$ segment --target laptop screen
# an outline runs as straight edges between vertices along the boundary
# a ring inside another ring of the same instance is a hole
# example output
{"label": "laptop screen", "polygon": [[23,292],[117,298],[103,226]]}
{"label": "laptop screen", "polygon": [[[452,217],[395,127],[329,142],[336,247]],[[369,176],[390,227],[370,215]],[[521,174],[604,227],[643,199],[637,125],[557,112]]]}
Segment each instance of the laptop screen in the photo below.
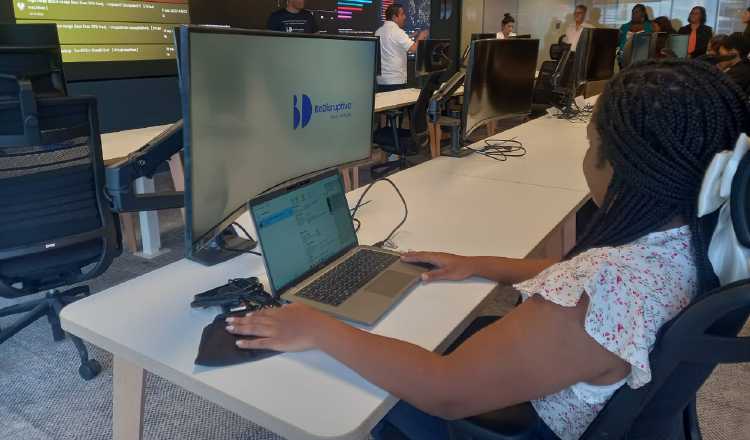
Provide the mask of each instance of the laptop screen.
{"label": "laptop screen", "polygon": [[339,256],[357,245],[357,240],[339,172],[333,172],[314,179],[299,186],[273,193],[250,203],[250,212],[255,224],[273,291],[278,294],[292,286],[305,277],[320,269]]}

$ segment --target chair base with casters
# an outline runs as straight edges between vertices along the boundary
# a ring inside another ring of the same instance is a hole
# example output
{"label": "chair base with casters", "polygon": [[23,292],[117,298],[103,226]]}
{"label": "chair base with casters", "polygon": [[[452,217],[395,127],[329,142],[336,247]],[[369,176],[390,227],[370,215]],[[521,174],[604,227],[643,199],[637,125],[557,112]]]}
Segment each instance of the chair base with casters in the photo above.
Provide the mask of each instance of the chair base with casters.
{"label": "chair base with casters", "polygon": [[373,179],[381,178],[393,172],[403,170],[414,165],[406,159],[419,153],[416,145],[412,139],[411,130],[399,128],[398,123],[403,113],[399,111],[389,111],[387,115],[389,126],[376,130],[373,136],[373,142],[389,155],[394,154],[399,156],[398,160],[372,166],[370,169]]}
{"label": "chair base with casters", "polygon": [[[47,292],[43,298],[24,302],[0,309],[0,317],[24,314],[20,318],[9,326],[0,329],[0,345],[4,342],[34,322],[46,316],[51,328],[54,341],[60,341],[66,338],[66,334],[60,326],[59,313],[64,306],[89,295],[90,291],[89,286],[79,286],[66,290],[52,290]],[[83,379],[90,380],[97,376],[101,370],[101,366],[98,361],[89,358],[88,351],[82,340],[75,336],[68,334],[69,337],[77,349],[81,362],[79,373]]]}

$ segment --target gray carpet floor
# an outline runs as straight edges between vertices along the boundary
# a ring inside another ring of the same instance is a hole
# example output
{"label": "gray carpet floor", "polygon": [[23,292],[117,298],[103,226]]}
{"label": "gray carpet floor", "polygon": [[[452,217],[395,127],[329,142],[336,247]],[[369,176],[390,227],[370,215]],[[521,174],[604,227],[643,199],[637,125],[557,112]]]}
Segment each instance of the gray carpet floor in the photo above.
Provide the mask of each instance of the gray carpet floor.
{"label": "gray carpet floor", "polygon": [[[46,320],[40,320],[0,346],[0,440],[55,440],[112,439],[112,367],[110,354],[90,345],[90,355],[102,364],[103,372],[91,382],[83,381],[77,374],[78,362],[77,353],[69,341],[53,342]],[[181,388],[153,375],[147,375],[144,438],[148,440],[163,439],[218,439],[266,440],[279,437]],[[699,414],[705,440],[750,440],[750,364],[720,367],[702,389],[699,398]],[[180,211],[166,211],[161,213],[164,246],[171,251],[153,260],[145,260],[126,253],[117,259],[109,270],[91,284],[94,291],[100,291],[182,258],[182,233]],[[513,305],[514,295],[500,289],[485,312],[489,314],[500,314]],[[10,305],[10,301],[0,299],[0,307]],[[8,322],[8,318],[0,318],[0,327]],[[750,335],[750,325],[744,332]]]}

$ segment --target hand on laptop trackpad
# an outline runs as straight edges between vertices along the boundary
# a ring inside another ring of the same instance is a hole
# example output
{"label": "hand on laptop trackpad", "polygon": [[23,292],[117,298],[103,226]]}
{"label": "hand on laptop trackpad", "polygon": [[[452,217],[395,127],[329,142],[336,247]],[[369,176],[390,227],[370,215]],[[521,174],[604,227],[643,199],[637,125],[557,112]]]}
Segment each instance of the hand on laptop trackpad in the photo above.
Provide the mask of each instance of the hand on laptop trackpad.
{"label": "hand on laptop trackpad", "polygon": [[389,297],[393,297],[402,292],[404,288],[414,281],[414,276],[393,270],[386,270],[365,288],[369,292],[375,293]]}

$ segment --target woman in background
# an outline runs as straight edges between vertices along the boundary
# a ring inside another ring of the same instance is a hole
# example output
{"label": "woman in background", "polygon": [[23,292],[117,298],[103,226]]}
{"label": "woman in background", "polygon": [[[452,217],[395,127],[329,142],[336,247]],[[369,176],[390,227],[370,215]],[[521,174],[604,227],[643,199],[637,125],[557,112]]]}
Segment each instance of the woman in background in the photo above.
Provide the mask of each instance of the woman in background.
{"label": "woman in background", "polygon": [[669,18],[665,16],[661,16],[654,19],[654,23],[655,27],[654,31],[660,32],[664,32],[668,34],[672,34],[677,33],[672,26],[671,22]]}
{"label": "woman in background", "polygon": [[627,23],[623,24],[620,29],[619,42],[619,60],[621,64],[625,46],[628,41],[631,40],[634,34],[642,32],[653,32],[654,28],[653,23],[649,20],[648,13],[645,6],[642,4],[637,4],[632,8],[631,15],[631,20]]}
{"label": "woman in background", "polygon": [[705,25],[707,17],[705,8],[701,6],[697,6],[691,9],[688,19],[688,24],[680,29],[679,33],[683,35],[689,35],[688,54],[690,58],[695,58],[706,54],[709,42],[713,36],[712,28]]}
{"label": "woman in background", "polygon": [[517,36],[514,30],[515,24],[515,20],[510,13],[505,13],[502,21],[501,22],[501,30],[497,34],[497,39],[505,39]]}

